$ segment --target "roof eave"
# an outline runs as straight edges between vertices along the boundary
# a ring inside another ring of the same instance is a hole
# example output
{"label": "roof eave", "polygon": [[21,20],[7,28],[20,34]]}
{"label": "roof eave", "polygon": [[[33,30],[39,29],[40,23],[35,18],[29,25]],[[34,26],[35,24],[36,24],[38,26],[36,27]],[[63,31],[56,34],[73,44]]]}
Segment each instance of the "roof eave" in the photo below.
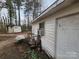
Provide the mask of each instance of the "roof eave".
{"label": "roof eave", "polygon": [[58,4],[58,2],[55,3],[55,5],[52,5],[48,8],[35,19],[32,21],[32,24],[39,21],[44,18],[52,14],[53,14],[59,10],[65,7],[70,5],[74,2],[78,0],[64,0],[64,1]]}

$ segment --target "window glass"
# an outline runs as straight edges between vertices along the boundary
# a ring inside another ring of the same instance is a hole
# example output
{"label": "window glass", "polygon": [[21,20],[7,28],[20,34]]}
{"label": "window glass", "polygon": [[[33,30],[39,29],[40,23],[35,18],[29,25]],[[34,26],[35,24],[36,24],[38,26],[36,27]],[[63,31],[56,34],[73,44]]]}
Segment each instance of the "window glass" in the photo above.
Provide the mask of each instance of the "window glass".
{"label": "window glass", "polygon": [[45,32],[45,23],[43,22],[39,24],[39,35],[44,36]]}

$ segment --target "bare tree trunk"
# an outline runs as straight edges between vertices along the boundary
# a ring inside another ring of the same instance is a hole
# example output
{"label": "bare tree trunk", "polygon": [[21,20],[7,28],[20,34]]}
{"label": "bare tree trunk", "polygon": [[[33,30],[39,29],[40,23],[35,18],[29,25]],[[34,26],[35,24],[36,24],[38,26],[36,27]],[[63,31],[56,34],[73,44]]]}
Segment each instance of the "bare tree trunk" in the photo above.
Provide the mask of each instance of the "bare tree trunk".
{"label": "bare tree trunk", "polygon": [[18,6],[18,15],[19,23],[19,27],[21,25],[20,22],[21,24],[20,13],[20,6]]}
{"label": "bare tree trunk", "polygon": [[28,18],[28,31],[29,29],[29,15],[27,16]]}
{"label": "bare tree trunk", "polygon": [[10,25],[12,25],[12,14],[10,13],[12,13],[10,9],[9,11],[10,21]]}
{"label": "bare tree trunk", "polygon": [[17,22],[17,14],[16,9],[16,5],[14,3],[15,13],[15,24],[18,25]]}

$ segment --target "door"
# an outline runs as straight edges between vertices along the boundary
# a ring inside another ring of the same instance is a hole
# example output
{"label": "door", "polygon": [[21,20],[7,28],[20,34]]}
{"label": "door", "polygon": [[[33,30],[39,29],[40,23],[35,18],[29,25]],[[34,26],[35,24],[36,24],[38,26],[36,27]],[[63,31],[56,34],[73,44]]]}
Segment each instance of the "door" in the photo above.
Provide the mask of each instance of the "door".
{"label": "door", "polygon": [[57,43],[56,48],[57,48],[56,51],[56,59],[79,59],[79,14],[75,14],[75,15],[68,16],[60,18],[57,20],[58,25],[57,26],[57,42],[56,45]]}

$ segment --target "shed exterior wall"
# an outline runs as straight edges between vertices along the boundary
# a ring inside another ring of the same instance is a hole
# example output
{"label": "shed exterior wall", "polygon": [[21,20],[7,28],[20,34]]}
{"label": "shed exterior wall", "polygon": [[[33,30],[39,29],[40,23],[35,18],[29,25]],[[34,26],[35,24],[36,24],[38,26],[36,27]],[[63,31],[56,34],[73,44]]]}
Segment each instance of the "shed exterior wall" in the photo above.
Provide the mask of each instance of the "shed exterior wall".
{"label": "shed exterior wall", "polygon": [[56,28],[55,30],[56,26],[55,23],[56,25],[56,19],[61,17],[64,16],[68,15],[69,16],[71,14],[78,13],[79,11],[79,3],[75,3],[77,4],[74,4],[64,8],[65,9],[62,9],[59,11],[55,13],[50,16],[46,17],[47,18],[41,19],[43,20],[35,23],[33,23],[32,28],[32,32],[36,33],[37,31],[38,28],[39,30],[39,23],[44,21],[45,23],[45,36],[42,36],[41,41],[42,41],[42,45],[43,49],[47,52],[47,54],[53,57],[55,57],[55,40],[56,36],[55,38],[56,33],[55,35],[56,30],[55,32]]}

